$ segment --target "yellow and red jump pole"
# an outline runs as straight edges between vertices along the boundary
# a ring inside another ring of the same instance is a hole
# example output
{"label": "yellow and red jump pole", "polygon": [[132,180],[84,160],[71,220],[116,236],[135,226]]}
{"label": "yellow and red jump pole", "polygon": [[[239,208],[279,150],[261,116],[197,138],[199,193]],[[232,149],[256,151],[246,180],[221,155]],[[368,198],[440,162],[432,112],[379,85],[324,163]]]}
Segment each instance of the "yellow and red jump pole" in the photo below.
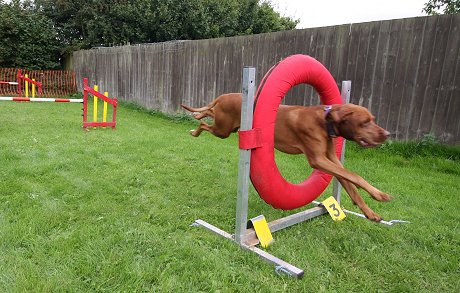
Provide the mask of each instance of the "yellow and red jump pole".
{"label": "yellow and red jump pole", "polygon": [[[83,128],[92,127],[112,127],[112,129],[115,129],[116,123],[116,113],[118,101],[116,97],[112,99],[108,97],[108,93],[106,92],[103,94],[98,91],[97,85],[92,88],[88,86],[88,79],[84,77],[83,84],[83,89],[84,93],[83,100]],[[98,123],[97,118],[97,107],[98,99],[103,99],[104,103],[103,121]],[[89,94],[93,96],[93,122],[88,122],[88,115],[87,111],[88,103],[88,96]],[[112,105],[112,121],[107,123],[107,110],[108,104]]]}
{"label": "yellow and red jump pole", "polygon": [[[25,97],[28,98],[29,96],[29,82],[32,86],[32,98],[35,98],[36,89],[35,91],[36,86],[38,89],[38,95],[42,95],[42,83],[29,78],[27,74],[23,75],[21,69],[18,69],[17,79],[17,83],[14,83],[18,85],[18,92],[19,96],[22,96],[22,81],[24,81]],[[12,84],[14,84],[13,83],[9,83]]]}

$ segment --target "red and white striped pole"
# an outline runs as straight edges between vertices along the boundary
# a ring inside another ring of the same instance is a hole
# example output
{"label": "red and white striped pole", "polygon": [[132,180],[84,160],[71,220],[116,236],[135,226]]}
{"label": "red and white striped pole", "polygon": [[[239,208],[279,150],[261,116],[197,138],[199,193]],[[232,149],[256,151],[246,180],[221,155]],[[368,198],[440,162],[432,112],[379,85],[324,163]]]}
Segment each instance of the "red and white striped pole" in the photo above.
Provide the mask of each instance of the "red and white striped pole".
{"label": "red and white striped pole", "polygon": [[49,102],[68,103],[83,103],[83,99],[70,99],[50,98],[37,98],[17,97],[0,97],[0,101],[13,101],[32,102]]}

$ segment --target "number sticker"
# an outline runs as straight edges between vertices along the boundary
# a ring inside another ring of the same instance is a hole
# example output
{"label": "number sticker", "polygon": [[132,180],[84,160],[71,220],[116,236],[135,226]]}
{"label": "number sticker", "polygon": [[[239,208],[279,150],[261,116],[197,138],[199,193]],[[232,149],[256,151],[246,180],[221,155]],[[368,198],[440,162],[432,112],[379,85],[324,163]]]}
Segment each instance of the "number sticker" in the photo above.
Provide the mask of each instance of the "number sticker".
{"label": "number sticker", "polygon": [[339,204],[333,196],[331,196],[322,202],[322,203],[334,221],[342,221],[346,216]]}

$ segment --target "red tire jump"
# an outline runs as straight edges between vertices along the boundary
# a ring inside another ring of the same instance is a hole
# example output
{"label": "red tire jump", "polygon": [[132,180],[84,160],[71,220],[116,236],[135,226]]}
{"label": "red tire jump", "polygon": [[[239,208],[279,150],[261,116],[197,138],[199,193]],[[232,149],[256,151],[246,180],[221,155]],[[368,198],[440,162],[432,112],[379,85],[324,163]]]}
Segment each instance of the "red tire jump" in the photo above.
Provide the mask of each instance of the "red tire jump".
{"label": "red tire jump", "polygon": [[[257,91],[255,102],[255,106],[253,122],[253,129],[260,129],[261,137],[261,147],[252,150],[250,172],[252,183],[262,199],[275,208],[290,210],[304,206],[320,196],[332,179],[332,175],[316,170],[303,182],[299,184],[292,184],[285,180],[280,173],[275,161],[274,152],[274,131],[277,111],[282,100],[289,90],[296,85],[306,83],[314,87],[320,96],[323,105],[343,104],[336,82],[327,69],[319,62],[310,56],[302,55],[293,55],[273,66],[264,77]],[[337,138],[335,141],[336,153],[339,158],[342,150],[343,138]]]}

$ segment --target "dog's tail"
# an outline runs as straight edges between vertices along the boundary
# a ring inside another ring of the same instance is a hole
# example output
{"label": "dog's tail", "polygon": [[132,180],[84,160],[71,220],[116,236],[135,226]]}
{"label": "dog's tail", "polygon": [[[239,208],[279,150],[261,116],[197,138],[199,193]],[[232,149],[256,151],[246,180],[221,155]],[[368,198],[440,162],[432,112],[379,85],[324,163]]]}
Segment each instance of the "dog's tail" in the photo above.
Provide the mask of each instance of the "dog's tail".
{"label": "dog's tail", "polygon": [[184,104],[180,104],[180,106],[190,112],[202,112],[210,109],[214,107],[217,102],[217,100],[213,100],[211,103],[206,106],[199,108],[193,108]]}

